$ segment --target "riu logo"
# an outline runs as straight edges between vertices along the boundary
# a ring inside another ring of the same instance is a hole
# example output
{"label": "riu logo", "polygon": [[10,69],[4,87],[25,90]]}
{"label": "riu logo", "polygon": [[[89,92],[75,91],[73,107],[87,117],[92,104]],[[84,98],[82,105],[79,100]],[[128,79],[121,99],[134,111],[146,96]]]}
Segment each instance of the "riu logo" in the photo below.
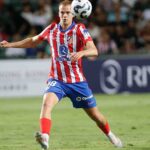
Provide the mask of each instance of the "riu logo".
{"label": "riu logo", "polygon": [[58,61],[70,61],[69,52],[69,51],[66,45],[60,45],[59,48],[59,56],[55,59]]}
{"label": "riu logo", "polygon": [[60,45],[59,48],[59,52],[60,56],[67,56],[68,54],[68,48],[64,45]]}

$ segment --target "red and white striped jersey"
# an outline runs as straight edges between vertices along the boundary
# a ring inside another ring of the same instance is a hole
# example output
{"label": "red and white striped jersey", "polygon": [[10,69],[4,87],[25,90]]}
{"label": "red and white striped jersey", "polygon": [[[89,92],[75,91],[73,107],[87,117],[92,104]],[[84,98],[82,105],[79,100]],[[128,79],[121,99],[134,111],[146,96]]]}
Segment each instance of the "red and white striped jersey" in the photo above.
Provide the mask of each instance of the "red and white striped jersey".
{"label": "red and white striped jersey", "polygon": [[65,30],[62,29],[60,25],[61,24],[53,23],[51,24],[41,32],[38,36],[39,39],[42,40],[46,40],[49,42],[51,50],[52,56],[52,60],[49,77],[58,80],[62,81],[66,83],[72,83],[85,81],[85,78],[83,74],[82,67],[81,59],[75,62],[71,62],[70,59],[70,53],[74,52],[78,52],[83,50],[84,46],[87,41],[91,41],[92,39],[90,35],[87,30],[83,24],[76,24],[74,21],[69,28]]}

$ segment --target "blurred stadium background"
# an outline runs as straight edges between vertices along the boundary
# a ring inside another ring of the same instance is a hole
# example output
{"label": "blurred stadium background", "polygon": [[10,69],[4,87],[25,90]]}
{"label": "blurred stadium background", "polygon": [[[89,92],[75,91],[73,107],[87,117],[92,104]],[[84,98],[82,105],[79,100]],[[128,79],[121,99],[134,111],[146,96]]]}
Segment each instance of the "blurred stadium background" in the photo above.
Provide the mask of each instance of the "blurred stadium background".
{"label": "blurred stadium background", "polygon": [[[91,16],[88,20],[83,20],[92,36],[98,49],[100,54],[120,54],[149,53],[150,49],[150,5],[149,0],[91,0],[93,7],[93,12]],[[10,0],[0,0],[0,40],[4,40],[15,41],[20,40],[26,37],[35,35],[39,33],[52,21],[58,19],[58,7],[59,0]],[[50,56],[49,48],[46,43],[41,45],[36,49],[21,49],[12,51],[10,48],[0,52],[0,58],[12,58],[16,57],[31,58],[46,58]]]}

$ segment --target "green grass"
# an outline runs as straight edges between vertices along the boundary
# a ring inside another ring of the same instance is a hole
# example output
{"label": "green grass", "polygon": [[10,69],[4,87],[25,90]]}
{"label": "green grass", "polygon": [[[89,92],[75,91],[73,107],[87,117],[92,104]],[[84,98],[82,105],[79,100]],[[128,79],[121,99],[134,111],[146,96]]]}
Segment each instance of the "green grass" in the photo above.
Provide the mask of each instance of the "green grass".
{"label": "green grass", "polygon": [[[123,150],[150,150],[150,94],[139,94],[135,95],[95,95],[97,99],[97,103],[102,113],[106,116],[109,121],[112,130],[121,138],[124,143],[124,147]],[[53,111],[53,126],[51,134],[50,145],[50,150],[115,150],[115,148],[109,143],[107,139],[104,135],[88,117],[82,109],[73,109],[72,105],[68,99],[64,99],[61,103],[57,105]],[[39,146],[38,146],[34,140],[34,132],[39,130],[39,116],[42,99],[41,97],[33,98],[0,99],[0,150],[40,150]]]}

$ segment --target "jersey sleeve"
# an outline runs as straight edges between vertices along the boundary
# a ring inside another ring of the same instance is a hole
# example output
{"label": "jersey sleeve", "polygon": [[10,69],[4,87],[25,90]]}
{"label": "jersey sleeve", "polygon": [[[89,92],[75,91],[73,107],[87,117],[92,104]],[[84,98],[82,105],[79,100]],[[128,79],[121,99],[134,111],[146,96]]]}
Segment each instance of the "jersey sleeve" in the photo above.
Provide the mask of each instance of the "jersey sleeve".
{"label": "jersey sleeve", "polygon": [[48,36],[50,31],[51,25],[50,25],[44,29],[38,36],[39,39],[42,40],[47,40],[48,38]]}
{"label": "jersey sleeve", "polygon": [[91,36],[86,28],[83,24],[79,24],[78,30],[78,34],[84,44],[85,45],[87,41],[93,41]]}
{"label": "jersey sleeve", "polygon": [[39,39],[42,40],[48,40],[49,34],[50,34],[50,30],[52,30],[56,25],[56,23],[54,22],[52,23],[43,30],[38,36]]}

